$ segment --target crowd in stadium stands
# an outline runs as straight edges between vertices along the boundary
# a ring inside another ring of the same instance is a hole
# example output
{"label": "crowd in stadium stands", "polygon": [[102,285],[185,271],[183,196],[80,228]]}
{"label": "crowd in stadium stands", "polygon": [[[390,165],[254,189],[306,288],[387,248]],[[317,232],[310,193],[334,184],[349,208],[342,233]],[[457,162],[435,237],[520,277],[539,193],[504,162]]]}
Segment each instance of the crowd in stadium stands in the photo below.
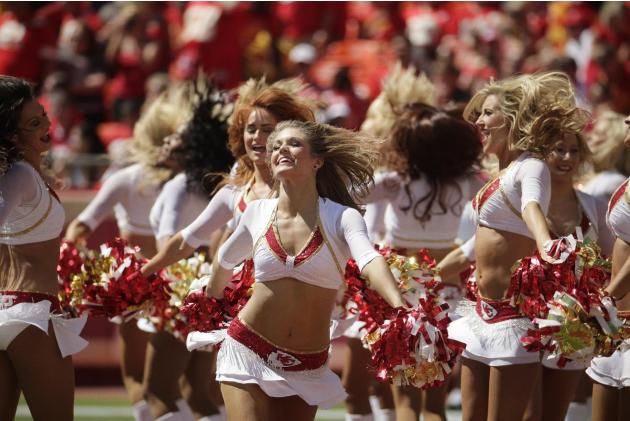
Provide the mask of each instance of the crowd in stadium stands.
{"label": "crowd in stadium stands", "polygon": [[229,2],[194,2],[2,2],[0,9],[0,73],[21,77],[36,83],[40,100],[51,118],[54,147],[51,154],[51,168],[71,188],[88,188],[97,182],[108,160],[100,158],[106,153],[118,165],[124,165],[124,146],[143,107],[172,81],[190,78],[201,68],[223,88],[232,88],[248,78],[266,75],[269,81],[289,76],[301,76],[311,85],[306,93],[324,102],[318,119],[350,128],[358,128],[365,115],[367,104],[378,94],[381,80],[396,60],[415,65],[429,76],[437,88],[440,105],[463,103],[487,80],[523,72],[556,69],[569,73],[577,86],[582,104],[596,114],[609,108],[625,115],[630,111],[630,2],[577,3],[573,2]]}

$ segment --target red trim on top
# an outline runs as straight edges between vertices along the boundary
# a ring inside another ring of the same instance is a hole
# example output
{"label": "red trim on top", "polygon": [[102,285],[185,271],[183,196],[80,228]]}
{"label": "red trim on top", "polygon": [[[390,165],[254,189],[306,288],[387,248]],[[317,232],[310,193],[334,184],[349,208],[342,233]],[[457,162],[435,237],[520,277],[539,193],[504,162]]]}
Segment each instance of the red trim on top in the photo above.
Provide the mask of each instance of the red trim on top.
{"label": "red trim on top", "polygon": [[628,183],[630,179],[627,179],[627,180],[623,182],[621,186],[617,189],[610,200],[607,213],[610,214],[610,213],[624,194],[626,190]]}
{"label": "red trim on top", "polygon": [[14,291],[9,290],[5,291],[0,291],[0,309],[4,308],[8,308],[21,303],[35,303],[47,300],[51,302],[51,311],[60,312],[61,309],[58,297],[49,294],[36,292]]}
{"label": "red trim on top", "polygon": [[[294,258],[294,267],[296,267],[315,253],[323,243],[323,237],[319,228],[319,226],[317,226],[310,240],[301,252]],[[265,235],[266,240],[269,246],[279,259],[286,264],[288,255],[278,240],[272,225],[270,225]]]}
{"label": "red trim on top", "polygon": [[478,213],[482,207],[492,195],[495,192],[499,189],[500,185],[500,178],[498,177],[488,183],[481,189],[480,194],[475,195],[472,202],[473,209]]}
{"label": "red trim on top", "polygon": [[299,353],[281,349],[249,329],[238,317],[233,319],[228,328],[228,335],[234,339],[247,347],[263,359],[266,363],[272,367],[286,371],[296,371],[313,370],[322,367],[326,362],[328,358],[328,350],[310,353]]}
{"label": "red trim on top", "polygon": [[47,183],[46,182],[46,186],[50,194],[60,203],[61,203],[59,196],[57,194],[53,188]]}
{"label": "red trim on top", "polygon": [[246,210],[247,206],[247,204],[244,199],[244,195],[241,195],[240,200],[237,206],[240,212],[242,213]]}

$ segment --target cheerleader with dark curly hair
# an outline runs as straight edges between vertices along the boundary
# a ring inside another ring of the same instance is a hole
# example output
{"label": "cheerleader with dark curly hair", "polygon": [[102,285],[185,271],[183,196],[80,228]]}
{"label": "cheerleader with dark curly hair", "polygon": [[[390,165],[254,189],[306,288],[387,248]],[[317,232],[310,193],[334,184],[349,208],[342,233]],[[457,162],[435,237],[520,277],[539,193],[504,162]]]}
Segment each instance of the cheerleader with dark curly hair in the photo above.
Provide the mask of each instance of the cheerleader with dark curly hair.
{"label": "cheerleader with dark curly hair", "polygon": [[57,296],[58,288],[56,269],[60,243],[65,217],[63,206],[41,172],[41,155],[50,149],[50,121],[41,104],[37,102],[31,85],[24,80],[8,76],[0,76],[0,268],[0,383],[0,420],[13,420],[22,391],[34,420],[48,420],[71,421],[73,417],[74,391],[74,372],[71,355],[83,349],[88,343],[78,336],[86,319],[67,319],[63,317]]}
{"label": "cheerleader with dark curly hair", "polygon": [[[176,233],[191,222],[201,213],[220,180],[220,174],[228,171],[234,160],[226,147],[227,131],[227,119],[231,110],[224,94],[216,90],[200,77],[196,82],[190,82],[183,86],[184,96],[193,104],[192,117],[165,140],[159,159],[159,164],[181,172],[165,184],[151,211],[150,218],[159,249]],[[147,360],[144,381],[147,399],[153,414],[158,420],[221,419],[216,405],[211,400],[211,383],[212,353],[198,351],[190,353],[182,342],[169,332],[162,330],[152,333],[147,350]],[[211,239],[209,235],[201,241],[200,247],[210,247]],[[182,398],[182,391],[186,402]]]}
{"label": "cheerleader with dark curly hair", "polygon": [[[474,195],[482,183],[479,177],[477,162],[482,148],[477,130],[474,126],[460,118],[453,117],[426,104],[409,104],[401,111],[393,127],[390,139],[392,149],[399,156],[397,168],[377,174],[367,201],[384,201],[389,205],[385,217],[385,233],[384,244],[393,248],[400,254],[414,256],[423,247],[435,259],[441,259],[453,249],[460,218],[465,205]],[[421,393],[416,387],[392,387],[398,420],[416,420],[422,411],[423,418],[430,420],[446,420],[445,403],[447,388],[446,383],[443,387],[427,390],[422,403]],[[458,277],[443,279],[446,283],[443,290],[446,299],[453,303],[461,296]]]}

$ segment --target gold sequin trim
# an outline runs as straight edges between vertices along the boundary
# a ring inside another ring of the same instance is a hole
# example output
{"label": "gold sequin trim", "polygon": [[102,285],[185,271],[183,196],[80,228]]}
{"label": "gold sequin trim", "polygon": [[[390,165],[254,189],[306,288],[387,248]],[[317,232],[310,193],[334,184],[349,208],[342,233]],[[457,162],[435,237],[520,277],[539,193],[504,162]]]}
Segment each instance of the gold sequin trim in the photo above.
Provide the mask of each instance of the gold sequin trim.
{"label": "gold sequin trim", "polygon": [[45,221],[49,215],[52,207],[52,195],[48,193],[49,201],[47,209],[43,216],[31,226],[21,231],[16,232],[12,233],[0,233],[0,238],[11,238],[20,236],[25,235],[31,232],[41,225]]}

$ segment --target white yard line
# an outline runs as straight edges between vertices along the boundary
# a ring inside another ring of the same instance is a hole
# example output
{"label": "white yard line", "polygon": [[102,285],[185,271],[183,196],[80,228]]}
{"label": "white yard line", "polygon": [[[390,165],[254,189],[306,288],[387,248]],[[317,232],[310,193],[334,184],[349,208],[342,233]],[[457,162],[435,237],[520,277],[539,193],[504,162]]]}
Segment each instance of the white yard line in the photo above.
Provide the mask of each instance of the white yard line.
{"label": "white yard line", "polygon": [[[132,413],[131,408],[123,406],[75,406],[74,411],[75,416],[90,418],[110,417],[111,418],[132,418]],[[328,410],[320,409],[317,414],[316,420],[318,419],[335,420],[345,420],[345,411],[337,409]],[[449,421],[454,421],[461,420],[461,413],[458,411],[447,411],[447,417]],[[19,405],[17,411],[16,416],[29,417],[30,413],[26,405]]]}

